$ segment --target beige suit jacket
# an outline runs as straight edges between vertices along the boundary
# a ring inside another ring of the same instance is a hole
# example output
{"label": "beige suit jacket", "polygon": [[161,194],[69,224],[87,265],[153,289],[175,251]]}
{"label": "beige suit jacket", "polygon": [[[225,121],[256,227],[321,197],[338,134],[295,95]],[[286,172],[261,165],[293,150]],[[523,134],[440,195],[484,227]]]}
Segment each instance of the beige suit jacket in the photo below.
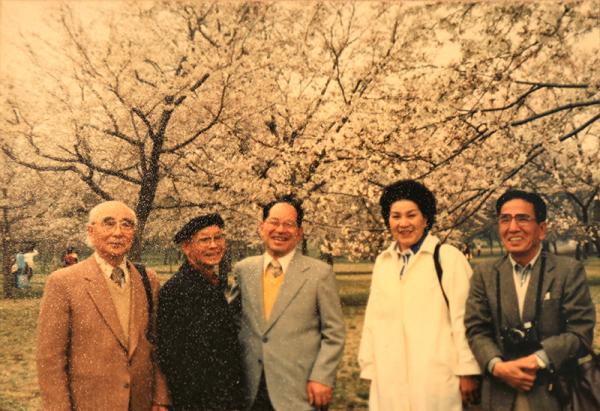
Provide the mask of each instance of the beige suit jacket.
{"label": "beige suit jacket", "polygon": [[[44,410],[150,410],[153,402],[166,405],[169,401],[165,381],[153,359],[154,347],[146,338],[148,315],[146,295],[140,275],[133,265],[129,265],[132,290],[132,305],[130,323],[129,348],[125,343],[125,336],[122,328],[104,276],[93,257],[72,266],[61,269],[51,274],[46,283],[41,304],[37,328],[37,370]],[[160,285],[155,272],[148,271],[155,304]]]}

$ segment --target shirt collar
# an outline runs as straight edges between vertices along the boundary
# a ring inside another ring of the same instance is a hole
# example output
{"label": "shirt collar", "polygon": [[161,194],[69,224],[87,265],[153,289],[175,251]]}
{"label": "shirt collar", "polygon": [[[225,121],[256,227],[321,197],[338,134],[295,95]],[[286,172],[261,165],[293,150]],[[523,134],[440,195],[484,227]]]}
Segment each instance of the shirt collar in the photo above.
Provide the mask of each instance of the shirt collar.
{"label": "shirt collar", "polygon": [[[282,257],[276,259],[281,264],[282,270],[284,274],[286,273],[290,263],[295,254],[296,250],[297,249],[293,249],[291,252]],[[263,273],[274,258],[267,252],[265,252],[263,260]]]}
{"label": "shirt collar", "polygon": [[[411,255],[416,255],[423,245],[423,244],[429,235],[429,231],[425,230],[420,240],[412,246],[410,247]],[[394,240],[390,245],[383,253],[391,253],[400,255],[404,252],[400,251],[398,243]]]}
{"label": "shirt collar", "polygon": [[523,267],[513,259],[511,255],[509,253],[509,259],[513,268],[513,272],[517,272],[518,267],[532,269],[537,261],[541,253],[542,247],[540,246],[535,256]]}
{"label": "shirt collar", "polygon": [[[100,256],[97,252],[94,252],[94,257],[102,272],[104,276],[108,279],[110,279],[114,267]],[[127,259],[126,256],[118,267],[122,269],[124,273],[125,277],[125,283],[128,283],[130,274],[127,265]]]}

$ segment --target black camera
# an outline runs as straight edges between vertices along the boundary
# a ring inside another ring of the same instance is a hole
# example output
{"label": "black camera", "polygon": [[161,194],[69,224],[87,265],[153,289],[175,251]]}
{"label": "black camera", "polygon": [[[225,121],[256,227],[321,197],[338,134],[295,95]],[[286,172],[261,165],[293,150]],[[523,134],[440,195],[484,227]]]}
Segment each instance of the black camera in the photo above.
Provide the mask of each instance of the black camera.
{"label": "black camera", "polygon": [[535,325],[533,322],[528,322],[518,327],[502,327],[501,334],[504,358],[509,360],[519,358],[532,354],[542,348]]}

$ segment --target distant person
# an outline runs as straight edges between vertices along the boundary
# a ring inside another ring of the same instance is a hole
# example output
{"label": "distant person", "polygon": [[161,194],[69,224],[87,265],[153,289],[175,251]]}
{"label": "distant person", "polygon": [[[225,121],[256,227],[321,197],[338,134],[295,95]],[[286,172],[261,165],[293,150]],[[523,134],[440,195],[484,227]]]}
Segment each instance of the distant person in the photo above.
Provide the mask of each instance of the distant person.
{"label": "distant person", "polygon": [[470,243],[465,243],[464,248],[464,254],[467,260],[469,261],[471,260],[473,256],[472,255],[471,248],[469,244]]}
{"label": "distant person", "polygon": [[174,410],[244,410],[240,345],[237,336],[238,330],[234,308],[229,305],[225,295],[228,278],[217,270],[225,252],[226,245],[223,219],[217,214],[207,214],[193,219],[183,226],[174,237],[174,241],[181,249],[186,257],[180,268],[160,289],[157,326],[159,363],[168,383]]}
{"label": "distant person", "polygon": [[[156,307],[159,285],[159,281],[155,273],[140,266],[140,270],[125,257],[132,246],[137,220],[133,211],[121,201],[109,201],[98,204],[90,211],[87,229],[88,240],[95,251],[91,257],[79,263],[54,272],[47,279],[41,304],[37,332],[37,368],[43,410],[133,411],[166,410],[169,403],[168,393],[164,379],[153,359],[155,348],[153,342],[155,308],[150,317],[147,293],[151,294],[152,307]],[[144,283],[146,279],[151,289],[147,289]]]}
{"label": "distant person", "polygon": [[476,251],[477,257],[480,257],[481,255],[481,250],[482,252],[481,246],[482,245],[478,244],[476,246]]}
{"label": "distant person", "polygon": [[78,255],[76,251],[75,251],[73,247],[69,246],[66,251],[63,257],[63,267],[65,267],[76,264],[78,261]]}
{"label": "distant person", "polygon": [[[480,370],[466,340],[463,318],[472,270],[464,255],[455,246],[441,245],[439,239],[430,233],[436,217],[436,201],[433,193],[422,184],[413,180],[400,180],[384,188],[380,201],[383,219],[394,240],[377,258],[373,270],[371,288],[367,306],[358,357],[361,377],[370,381],[369,409],[373,411],[403,410],[430,411],[462,411],[464,404],[478,402],[478,376]],[[442,271],[440,280],[436,268],[436,249]]]}
{"label": "distant person", "polygon": [[482,409],[492,411],[558,411],[563,409],[557,395],[554,376],[567,365],[572,364],[591,347],[595,317],[595,308],[591,298],[583,265],[571,258],[555,256],[542,250],[541,244],[547,232],[547,213],[545,201],[536,193],[508,189],[496,202],[499,235],[508,253],[490,266],[482,266],[474,273],[466,309],[465,322],[469,343],[481,367],[486,370],[483,385]]}
{"label": "distant person", "polygon": [[331,267],[318,260],[303,255],[295,249],[302,238],[303,208],[298,200],[288,196],[276,200],[263,207],[263,220],[259,228],[266,250],[265,254],[247,258],[236,264],[234,270],[241,294],[242,310],[240,340],[242,344],[247,388],[247,400],[251,410],[286,410],[295,411],[319,409],[326,409],[332,397],[336,370],[342,358],[345,328],[335,276]]}

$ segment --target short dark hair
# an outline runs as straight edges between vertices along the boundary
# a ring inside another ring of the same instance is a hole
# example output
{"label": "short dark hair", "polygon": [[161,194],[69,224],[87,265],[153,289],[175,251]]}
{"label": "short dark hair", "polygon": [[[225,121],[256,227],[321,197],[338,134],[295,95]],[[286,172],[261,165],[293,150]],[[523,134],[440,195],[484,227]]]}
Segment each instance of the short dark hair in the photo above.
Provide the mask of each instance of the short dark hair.
{"label": "short dark hair", "polygon": [[427,229],[431,229],[435,222],[436,210],[436,199],[432,192],[421,183],[410,179],[397,181],[385,187],[379,201],[383,218],[388,230],[390,227],[389,222],[390,210],[393,203],[400,200],[410,200],[417,204],[418,208],[427,220]]}
{"label": "short dark hair", "polygon": [[291,195],[285,195],[287,196],[278,197],[273,201],[263,206],[263,222],[267,219],[270,211],[273,206],[279,203],[286,203],[294,207],[297,213],[296,222],[297,226],[301,227],[303,221],[304,213],[301,202],[295,196]]}
{"label": "short dark hair", "polygon": [[176,244],[180,244],[189,241],[193,236],[197,232],[204,228],[216,225],[222,229],[224,228],[224,222],[221,216],[216,213],[212,213],[196,217],[187,222],[174,236],[173,240]]}
{"label": "short dark hair", "polygon": [[534,208],[535,218],[538,223],[546,221],[547,215],[547,206],[541,196],[536,193],[515,189],[508,189],[505,193],[500,196],[496,202],[496,209],[497,215],[500,215],[502,206],[507,202],[514,199],[520,199],[532,204]]}

